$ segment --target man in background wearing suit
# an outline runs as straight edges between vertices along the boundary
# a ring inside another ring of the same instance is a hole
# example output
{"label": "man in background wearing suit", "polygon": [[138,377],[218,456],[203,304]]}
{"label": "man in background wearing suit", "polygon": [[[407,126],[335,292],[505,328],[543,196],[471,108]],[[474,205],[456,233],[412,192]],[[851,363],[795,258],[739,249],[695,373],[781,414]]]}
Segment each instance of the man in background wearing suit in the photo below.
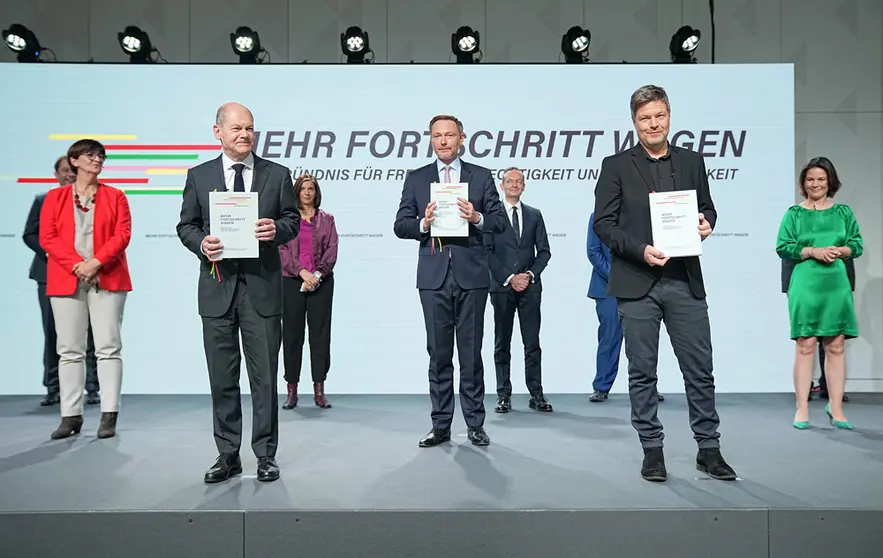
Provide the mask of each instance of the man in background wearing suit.
{"label": "man in background wearing suit", "polygon": [[[458,156],[465,136],[462,123],[454,116],[438,115],[429,124],[432,146],[437,158],[432,163],[412,171],[406,177],[393,229],[398,238],[418,241],[417,285],[424,316],[428,349],[432,429],[419,443],[419,447],[433,447],[450,440],[454,406],[454,377],[453,354],[455,335],[460,364],[460,400],[470,442],[478,446],[487,446],[491,442],[483,427],[486,415],[484,407],[484,371],[481,352],[485,313],[489,286],[488,259],[482,233],[492,234],[504,231],[506,220],[492,176],[488,169],[462,161]],[[431,198],[430,183],[468,183],[468,198],[458,200],[460,216],[470,224],[468,237],[432,237],[431,225],[436,204]]]}
{"label": "man in background wearing suit", "polygon": [[598,330],[598,343],[596,355],[596,373],[593,383],[593,393],[590,397],[590,402],[601,402],[606,401],[618,373],[622,341],[622,330],[615,297],[611,297],[607,295],[610,267],[610,249],[600,241],[593,228],[594,212],[590,217],[587,238],[587,256],[593,268],[587,296],[595,301],[596,312],[599,325]]}
{"label": "man in background wearing suit", "polygon": [[[221,482],[241,473],[242,466],[239,454],[242,435],[242,415],[240,393],[241,356],[239,338],[241,333],[253,407],[252,449],[258,460],[257,477],[258,481],[273,481],[279,479],[279,468],[275,459],[278,443],[278,358],[281,346],[282,274],[278,246],[295,238],[299,228],[299,216],[289,171],[285,167],[258,157],[251,151],[254,145],[254,119],[248,108],[236,103],[228,103],[219,108],[213,130],[222,147],[221,156],[190,169],[187,174],[177,232],[181,241],[200,261],[198,288],[198,310],[203,322],[204,347],[212,396],[215,441],[220,455],[205,475],[205,483]],[[225,190],[236,192],[257,192],[259,196],[259,218],[255,224],[255,235],[259,242],[259,257],[254,259],[223,259],[222,241],[212,234],[214,224],[210,223],[209,192]]]}
{"label": "man in background wearing suit", "polygon": [[503,204],[508,224],[502,233],[484,235],[488,248],[491,279],[490,296],[494,312],[495,335],[494,354],[498,399],[495,411],[503,414],[511,410],[510,352],[515,316],[517,310],[524,350],[526,384],[530,394],[529,408],[544,412],[551,412],[553,408],[544,395],[542,383],[540,333],[542,288],[541,275],[552,256],[542,212],[521,202],[521,197],[525,187],[524,175],[520,169],[513,167],[504,171],[501,188],[504,194]]}
{"label": "man in background wearing suit", "polygon": [[[44,368],[43,383],[48,393],[40,402],[40,406],[52,406],[60,403],[58,370],[59,360],[57,349],[57,339],[53,312],[46,292],[47,254],[40,245],[39,236],[40,215],[46,194],[39,194],[35,198],[28,215],[23,234],[23,242],[35,252],[30,269],[29,277],[37,283],[44,335],[43,364]],[[93,405],[100,403],[97,364],[91,325],[88,329],[86,360],[86,404]],[[76,181],[76,176],[66,156],[61,156],[56,161],[54,167],[54,176],[60,185],[67,185]]]}
{"label": "man in background wearing suit", "polygon": [[667,476],[663,452],[663,427],[657,416],[657,367],[660,325],[664,321],[685,382],[691,429],[699,448],[696,460],[697,469],[718,480],[736,480],[736,474],[721,455],[715,399],[711,334],[699,256],[670,259],[653,245],[649,198],[651,192],[683,190],[695,190],[698,203],[697,232],[703,239],[711,234],[717,216],[710,193],[703,155],[668,144],[670,104],[667,94],[660,86],[646,85],[635,91],[630,98],[631,117],[640,143],[632,148],[604,159],[595,192],[594,230],[602,242],[611,248],[612,258],[608,294],[617,298],[628,361],[631,419],[645,453],[641,473],[645,481],[664,482]]}
{"label": "man in background wearing suit", "polygon": [[[623,336],[616,298],[607,295],[609,278],[611,257],[610,249],[602,243],[594,231],[594,212],[589,219],[587,238],[587,256],[593,268],[587,296],[595,301],[596,313],[599,325],[598,330],[598,344],[596,354],[596,373],[593,383],[593,393],[588,400],[592,402],[602,402],[607,400],[618,373]],[[658,401],[664,401],[664,396],[659,392]]]}

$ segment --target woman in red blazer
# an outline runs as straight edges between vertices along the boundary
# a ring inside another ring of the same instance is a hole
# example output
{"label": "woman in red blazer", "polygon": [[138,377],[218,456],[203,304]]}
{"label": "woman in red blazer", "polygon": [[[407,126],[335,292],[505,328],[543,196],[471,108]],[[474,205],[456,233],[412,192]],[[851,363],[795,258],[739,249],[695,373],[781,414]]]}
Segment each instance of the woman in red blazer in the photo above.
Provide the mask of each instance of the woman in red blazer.
{"label": "woman in red blazer", "polygon": [[76,174],[76,182],[48,191],[40,215],[40,244],[47,254],[47,295],[50,300],[56,326],[62,422],[51,435],[51,439],[61,439],[79,433],[83,423],[83,399],[88,328],[92,326],[99,381],[102,388],[101,411],[98,438],[114,437],[119,407],[122,373],[121,344],[121,325],[126,295],[132,288],[125,252],[131,237],[131,216],[126,195],[120,190],[97,181],[107,155],[104,146],[95,140],[84,139],[76,142],[68,150],[67,157]]}

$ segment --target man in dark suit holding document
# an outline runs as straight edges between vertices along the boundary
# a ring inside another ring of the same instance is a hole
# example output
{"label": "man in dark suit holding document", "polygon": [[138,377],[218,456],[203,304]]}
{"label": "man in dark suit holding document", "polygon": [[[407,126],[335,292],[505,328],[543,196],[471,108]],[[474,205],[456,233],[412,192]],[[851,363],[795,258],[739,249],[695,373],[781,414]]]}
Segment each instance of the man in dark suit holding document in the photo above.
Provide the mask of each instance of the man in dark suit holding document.
{"label": "man in dark suit holding document", "polygon": [[[239,383],[241,366],[240,337],[241,333],[253,407],[252,448],[258,460],[257,477],[259,481],[273,481],[279,478],[279,469],[275,459],[278,442],[278,357],[281,346],[282,274],[278,246],[295,238],[299,228],[299,213],[288,168],[254,156],[254,121],[250,110],[236,103],[227,103],[217,111],[214,133],[223,148],[221,156],[188,170],[177,233],[181,241],[200,261],[198,288],[198,312],[202,318],[204,343],[214,411],[214,437],[220,456],[205,474],[205,483],[221,482],[243,472],[239,453],[242,434],[242,416]],[[258,244],[258,258],[225,257],[223,244],[218,236],[219,224],[211,222],[211,192],[256,192],[258,196],[258,218],[254,225],[254,235]]]}
{"label": "man in dark suit holding document", "polygon": [[[431,143],[438,158],[428,165],[411,171],[406,178],[393,228],[397,238],[418,240],[417,286],[423,311],[427,337],[432,429],[419,443],[420,447],[433,447],[450,440],[454,406],[454,376],[453,355],[455,335],[460,364],[460,398],[469,441],[478,446],[488,446],[490,440],[483,427],[485,419],[484,398],[484,371],[481,353],[485,314],[489,288],[488,257],[483,242],[483,234],[501,233],[506,226],[506,218],[491,174],[488,169],[462,161],[459,156],[464,136],[462,123],[454,116],[440,115],[430,121]],[[444,185],[466,184],[460,196],[460,188]],[[434,223],[444,224],[443,234]]]}
{"label": "man in dark suit holding document", "polygon": [[[660,323],[664,321],[685,382],[691,427],[699,448],[696,463],[697,469],[718,480],[736,480],[736,474],[721,455],[718,429],[719,421],[715,406],[712,347],[704,284],[698,255],[671,257],[655,247],[650,194],[656,192],[694,191],[698,204],[695,230],[692,224],[666,236],[696,234],[704,240],[712,232],[717,216],[710,193],[704,161],[700,154],[670,145],[668,141],[670,105],[666,92],[660,87],[649,85],[635,90],[630,99],[631,116],[640,143],[633,148],[604,159],[595,192],[594,231],[612,253],[608,294],[616,298],[623,328],[628,365],[632,423],[644,450],[642,477],[648,481],[661,482],[667,479],[663,450],[663,427],[658,418],[657,369]],[[678,244],[690,245],[689,237]]]}

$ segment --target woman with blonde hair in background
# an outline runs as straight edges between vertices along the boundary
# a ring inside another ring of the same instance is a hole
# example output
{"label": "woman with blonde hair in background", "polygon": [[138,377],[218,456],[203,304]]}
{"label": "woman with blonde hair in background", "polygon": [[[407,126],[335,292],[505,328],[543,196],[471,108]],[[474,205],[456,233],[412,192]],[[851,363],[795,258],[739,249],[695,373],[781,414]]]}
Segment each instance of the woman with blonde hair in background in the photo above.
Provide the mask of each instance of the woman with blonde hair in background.
{"label": "woman with blonde hair in background", "polygon": [[799,192],[806,200],[787,209],[780,226],[776,248],[778,256],[796,261],[788,288],[788,300],[791,338],[796,341],[796,353],[793,372],[797,409],[792,425],[799,430],[809,428],[808,399],[812,381],[813,363],[818,340],[824,344],[829,402],[824,408],[834,428],[851,429],[852,425],[843,414],[842,404],[845,382],[844,340],[859,336],[851,286],[844,261],[862,256],[863,244],[858,223],[850,207],[832,200],[842,186],[833,164],[825,157],[811,159],[799,174]]}

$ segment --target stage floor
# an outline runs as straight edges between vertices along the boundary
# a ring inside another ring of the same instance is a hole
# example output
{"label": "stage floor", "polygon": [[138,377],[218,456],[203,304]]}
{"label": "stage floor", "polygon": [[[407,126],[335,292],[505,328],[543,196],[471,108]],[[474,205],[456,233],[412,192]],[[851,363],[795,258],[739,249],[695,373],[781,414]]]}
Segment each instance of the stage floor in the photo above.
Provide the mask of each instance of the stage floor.
{"label": "stage floor", "polygon": [[[313,406],[310,395],[301,395],[301,408],[280,412],[279,481],[265,485],[255,480],[255,461],[247,441],[241,450],[245,475],[219,485],[204,485],[202,475],[216,457],[208,396],[124,396],[116,438],[97,440],[98,407],[88,407],[82,434],[69,440],[49,441],[49,433],[59,424],[58,407],[40,408],[38,396],[0,396],[0,512],[159,511],[227,511],[343,512],[390,510],[413,512],[482,511],[691,511],[790,511],[883,510],[883,395],[856,393],[845,407],[855,431],[838,431],[828,425],[821,401],[811,403],[811,430],[801,432],[792,427],[793,397],[785,394],[757,395],[719,394],[723,454],[742,478],[729,483],[712,480],[695,470],[696,446],[689,428],[684,395],[669,395],[659,408],[666,431],[667,484],[647,483],[639,475],[642,453],[630,421],[627,395],[613,395],[606,403],[590,404],[585,395],[549,395],[554,413],[537,413],[527,409],[527,396],[514,396],[514,411],[504,415],[493,413],[494,398],[488,397],[486,429],[493,443],[487,448],[475,448],[466,439],[462,418],[456,418],[452,443],[437,448],[419,449],[417,443],[430,427],[428,396],[329,396],[335,407],[324,411]],[[878,513],[871,513],[878,525],[873,533],[849,518],[853,537],[882,545]],[[245,439],[250,437],[250,403],[244,401]],[[549,546],[544,555],[562,555]],[[623,525],[618,536],[630,537]],[[859,548],[850,557],[865,555]]]}

